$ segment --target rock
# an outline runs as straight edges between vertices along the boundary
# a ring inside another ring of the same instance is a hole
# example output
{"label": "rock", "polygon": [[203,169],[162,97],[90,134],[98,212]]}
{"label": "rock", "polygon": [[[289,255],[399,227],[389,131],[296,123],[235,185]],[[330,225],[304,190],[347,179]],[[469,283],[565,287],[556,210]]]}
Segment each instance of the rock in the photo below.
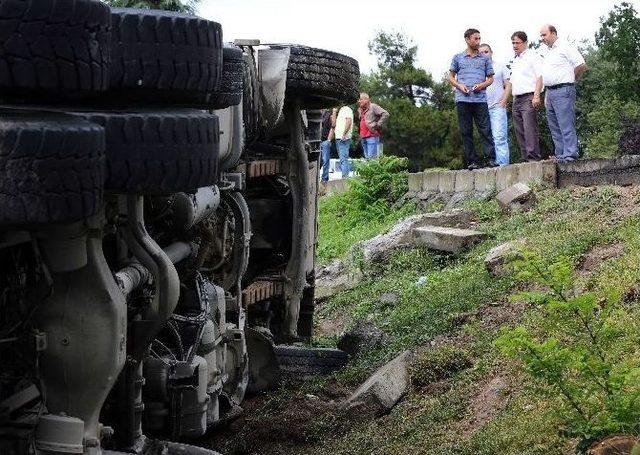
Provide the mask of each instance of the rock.
{"label": "rock", "polygon": [[381,347],[385,343],[388,341],[388,336],[374,325],[373,323],[364,321],[358,321],[354,327],[342,334],[337,343],[337,347],[351,356],[355,356],[362,352]]}
{"label": "rock", "polygon": [[341,292],[354,288],[361,281],[363,276],[361,271],[356,268],[349,268],[340,260],[336,260],[326,266],[320,266],[316,271],[316,277],[315,300],[324,300],[332,297]]}
{"label": "rock", "polygon": [[591,446],[588,451],[588,455],[627,455],[631,454],[634,448],[638,447],[638,439],[632,436],[619,435],[617,436],[609,437]]}
{"label": "rock", "polygon": [[463,224],[471,219],[471,213],[460,210],[449,212],[438,212],[415,215],[407,218],[401,221],[392,227],[389,232],[382,234],[362,243],[361,246],[365,262],[372,263],[383,261],[397,249],[410,247],[415,245],[415,237],[412,231],[417,227],[427,226],[436,223],[440,225],[455,224]]}
{"label": "rock", "polygon": [[396,303],[398,299],[398,295],[394,293],[384,293],[379,296],[379,302],[383,304],[389,305],[394,304]]}
{"label": "rock", "polygon": [[486,269],[494,276],[504,276],[507,271],[505,267],[509,259],[521,256],[522,243],[517,241],[513,241],[504,243],[493,248],[486,255],[484,262]]}
{"label": "rock", "polygon": [[409,364],[413,357],[412,352],[407,350],[379,369],[360,386],[347,400],[344,404],[345,409],[356,408],[362,406],[368,409],[372,409],[376,415],[382,415],[388,413],[398,402],[405,394],[409,385]]}
{"label": "rock", "polygon": [[501,208],[505,211],[527,211],[535,204],[536,198],[531,188],[527,185],[523,183],[517,183],[501,191],[497,194],[496,198]]}
{"label": "rock", "polygon": [[427,213],[423,215],[423,219],[428,222],[427,224],[431,226],[452,227],[464,227],[469,225],[473,219],[473,213],[462,209],[452,209],[454,210],[437,212]]}
{"label": "rock", "polygon": [[430,249],[453,253],[458,253],[468,248],[482,240],[487,236],[483,233],[472,230],[454,228],[438,227],[429,226],[427,227],[420,227],[413,230],[415,234],[418,242]]}

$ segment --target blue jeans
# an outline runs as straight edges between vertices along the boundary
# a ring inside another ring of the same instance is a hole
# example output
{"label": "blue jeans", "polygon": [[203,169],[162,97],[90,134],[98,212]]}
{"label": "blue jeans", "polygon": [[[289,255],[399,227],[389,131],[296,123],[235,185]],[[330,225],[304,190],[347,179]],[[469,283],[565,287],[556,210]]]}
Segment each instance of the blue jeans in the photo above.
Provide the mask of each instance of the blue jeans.
{"label": "blue jeans", "polygon": [[329,178],[329,169],[330,159],[331,145],[331,141],[325,140],[320,143],[321,156],[322,162],[322,173],[321,180],[326,182]]}
{"label": "blue jeans", "polygon": [[574,85],[552,89],[547,89],[545,103],[548,123],[555,147],[555,155],[558,160],[565,161],[574,160],[578,158],[578,144],[575,124],[576,120],[575,115],[575,110],[576,90]]}
{"label": "blue jeans", "polygon": [[489,108],[489,112],[492,134],[495,147],[496,163],[501,166],[508,165],[510,156],[508,138],[508,118],[506,108],[498,106]]}
{"label": "blue jeans", "polygon": [[349,151],[351,143],[351,139],[343,140],[341,139],[336,141],[340,162],[340,166],[342,173],[342,178],[348,178],[350,170],[349,161]]}
{"label": "blue jeans", "polygon": [[369,136],[371,137],[362,138],[362,143],[364,154],[364,159],[370,159],[378,157],[378,150],[379,136]]}

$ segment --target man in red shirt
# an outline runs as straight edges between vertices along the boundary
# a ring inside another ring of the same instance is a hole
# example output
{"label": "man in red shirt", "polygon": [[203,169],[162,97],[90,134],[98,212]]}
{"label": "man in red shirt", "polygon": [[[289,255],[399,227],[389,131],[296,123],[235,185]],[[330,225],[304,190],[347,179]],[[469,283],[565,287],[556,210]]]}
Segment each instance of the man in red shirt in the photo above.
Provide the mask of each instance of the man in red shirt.
{"label": "man in red shirt", "polygon": [[361,93],[358,101],[360,121],[360,133],[365,159],[377,158],[378,154],[378,146],[380,138],[381,129],[383,125],[389,117],[389,113],[378,105],[371,102],[368,93]]}

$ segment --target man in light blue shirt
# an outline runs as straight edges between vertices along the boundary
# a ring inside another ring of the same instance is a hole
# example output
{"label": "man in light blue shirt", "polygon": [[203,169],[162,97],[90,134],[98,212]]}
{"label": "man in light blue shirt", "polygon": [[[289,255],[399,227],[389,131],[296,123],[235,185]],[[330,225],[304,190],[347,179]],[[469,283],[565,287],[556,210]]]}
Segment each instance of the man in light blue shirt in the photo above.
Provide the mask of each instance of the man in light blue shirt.
{"label": "man in light blue shirt", "polygon": [[[476,29],[469,29],[465,31],[464,36],[467,46],[466,50],[453,56],[448,79],[450,83],[455,89],[456,108],[460,133],[462,138],[465,164],[470,171],[485,166],[495,167],[495,149],[492,136],[485,90],[493,81],[493,70],[491,59],[484,55],[479,53],[480,39],[480,32]],[[474,120],[484,148],[484,163],[477,158],[473,141],[473,124]]]}
{"label": "man in light blue shirt", "polygon": [[510,73],[506,66],[494,61],[491,47],[487,44],[481,44],[479,48],[480,53],[487,56],[492,60],[492,64],[494,71],[493,83],[486,89],[487,103],[488,107],[492,133],[495,147],[496,163],[501,166],[509,164],[510,154],[508,140],[508,118],[506,106],[510,95]]}

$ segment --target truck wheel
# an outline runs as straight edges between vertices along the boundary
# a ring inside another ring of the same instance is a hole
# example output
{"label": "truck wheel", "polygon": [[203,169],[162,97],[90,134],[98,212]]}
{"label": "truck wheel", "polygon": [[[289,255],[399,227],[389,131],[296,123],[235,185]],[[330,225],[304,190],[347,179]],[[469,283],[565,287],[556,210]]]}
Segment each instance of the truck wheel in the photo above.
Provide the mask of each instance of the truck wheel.
{"label": "truck wheel", "polygon": [[170,104],[197,107],[206,107],[208,97],[217,88],[222,73],[222,33],[220,24],[191,15],[166,11],[119,8],[113,8],[111,14],[112,22],[110,92],[107,102],[120,102],[143,101],[147,104]]}
{"label": "truck wheel", "polygon": [[4,98],[30,98],[41,102],[45,98],[62,98],[68,96],[77,96],[105,90],[108,86],[109,58],[109,33],[110,15],[108,6],[97,0],[3,0],[0,4],[0,95]]}
{"label": "truck wheel", "polygon": [[232,44],[225,44],[223,51],[223,65],[221,81],[219,87],[215,92],[211,94],[209,105],[211,109],[223,109],[232,106],[238,105],[242,101],[243,85],[243,56],[242,49]]}
{"label": "truck wheel", "polygon": [[358,87],[360,75],[358,61],[352,58],[338,53],[315,48],[293,45],[276,45],[271,48],[289,48],[290,52],[289,63],[287,68],[286,99],[299,101],[302,109],[314,109],[330,107],[342,104],[349,104],[355,102],[358,97]]}
{"label": "truck wheel", "polygon": [[258,139],[259,133],[260,90],[255,62],[252,51],[249,50],[243,53],[243,117],[245,136],[245,145],[251,145]]}
{"label": "truck wheel", "polygon": [[346,365],[348,358],[347,354],[343,350],[328,348],[313,348],[293,346],[284,346],[280,345],[275,347],[275,351],[281,368],[282,374],[286,377],[292,377],[299,376],[306,377],[316,375],[329,374],[338,370]]}
{"label": "truck wheel", "polygon": [[219,146],[218,117],[207,112],[185,109],[161,111],[147,110],[132,112],[100,112],[94,111],[73,113],[104,127],[106,137],[106,158],[107,170],[105,190],[111,193],[159,195],[182,191],[189,191],[216,183]]}
{"label": "truck wheel", "polygon": [[103,193],[105,136],[102,128],[87,121],[63,114],[6,110],[0,112],[0,126],[0,226],[27,226],[51,223],[77,221],[95,214],[102,205]]}

